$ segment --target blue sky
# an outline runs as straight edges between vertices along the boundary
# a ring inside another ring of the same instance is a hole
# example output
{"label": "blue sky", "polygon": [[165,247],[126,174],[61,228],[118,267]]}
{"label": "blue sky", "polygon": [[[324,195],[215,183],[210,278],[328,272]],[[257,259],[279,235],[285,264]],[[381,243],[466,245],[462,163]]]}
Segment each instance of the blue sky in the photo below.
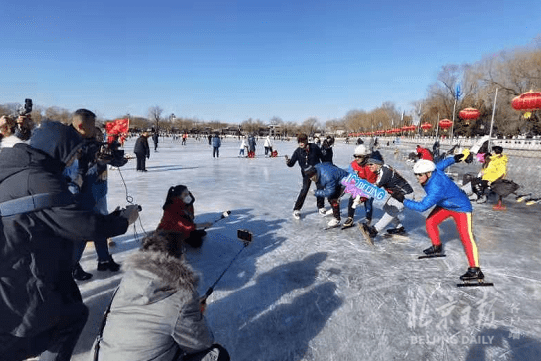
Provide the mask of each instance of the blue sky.
{"label": "blue sky", "polygon": [[311,116],[323,121],[342,118],[349,110],[360,109],[370,111],[388,100],[407,112],[412,102],[424,98],[429,85],[434,82],[442,65],[478,62],[484,56],[528,45],[541,33],[541,1],[418,1],[414,5],[404,1],[297,1],[285,0],[263,1],[126,1],[0,1],[0,103],[23,102],[25,98],[33,98],[34,104],[46,107],[56,105],[73,111],[82,107],[94,110],[100,117],[113,118],[128,113],[147,117],[149,107],[160,106],[165,116],[173,113],[177,116],[238,123],[251,117],[266,122],[276,115],[286,121],[301,122]]}

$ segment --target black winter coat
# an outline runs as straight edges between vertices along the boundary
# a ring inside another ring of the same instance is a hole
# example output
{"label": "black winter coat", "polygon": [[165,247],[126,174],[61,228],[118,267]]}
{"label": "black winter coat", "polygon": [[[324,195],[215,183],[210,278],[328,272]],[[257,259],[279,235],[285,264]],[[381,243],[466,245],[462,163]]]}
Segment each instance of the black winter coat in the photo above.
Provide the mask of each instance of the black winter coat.
{"label": "black winter coat", "polygon": [[136,141],[134,147],[134,152],[136,155],[148,157],[150,156],[150,150],[147,137],[143,136],[140,136]]}
{"label": "black winter coat", "polygon": [[[76,303],[82,303],[81,295],[72,275],[73,241],[104,238],[125,233],[129,224],[126,219],[113,214],[105,216],[81,210],[75,202],[68,205],[45,208],[14,215],[1,217],[0,252],[0,333],[9,333],[18,337],[30,337],[55,325],[58,321],[62,309]],[[35,144],[46,149],[38,150],[26,144],[18,144],[11,148],[4,148],[0,153],[0,203],[30,195],[45,193],[64,194],[68,197],[72,197],[62,173],[68,159],[73,156],[75,147],[82,143],[74,141],[73,137],[79,136],[73,128],[74,136],[66,125],[67,134],[61,134],[57,131],[47,133],[47,125],[43,125],[35,130],[36,138],[46,133],[50,139],[36,139]],[[64,139],[64,135],[72,138],[68,140]]]}
{"label": "black winter coat", "polygon": [[293,167],[298,160],[301,171],[302,176],[304,177],[304,171],[309,165],[313,166],[319,163],[324,157],[320,148],[316,144],[310,143],[308,145],[308,149],[304,149],[299,147],[295,150],[291,158],[286,163],[288,167]]}

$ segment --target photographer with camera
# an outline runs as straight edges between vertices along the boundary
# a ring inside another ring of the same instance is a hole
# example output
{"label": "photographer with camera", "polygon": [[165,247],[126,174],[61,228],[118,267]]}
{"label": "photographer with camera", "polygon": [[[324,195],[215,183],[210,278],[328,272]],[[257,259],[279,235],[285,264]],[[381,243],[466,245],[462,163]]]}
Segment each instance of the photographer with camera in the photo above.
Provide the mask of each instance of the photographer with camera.
{"label": "photographer with camera", "polygon": [[[107,166],[114,158],[107,152],[106,156],[102,156],[104,136],[100,129],[95,127],[96,114],[86,109],[79,109],[73,114],[72,125],[84,138],[83,152],[80,158],[74,162],[70,167],[66,167],[64,173],[68,179],[70,191],[74,194],[83,209],[92,210],[99,214],[107,214],[106,194],[107,190]],[[92,239],[98,258],[97,271],[110,271],[115,272],[120,269],[120,265],[116,263],[110,255],[106,238]],[[73,276],[76,280],[83,281],[90,279],[94,275],[84,271],[79,263],[87,243],[91,239],[86,239],[75,246]]]}
{"label": "photographer with camera", "polygon": [[138,217],[138,206],[130,206],[123,210],[105,215],[82,209],[69,189],[62,171],[79,157],[83,143],[81,135],[72,127],[58,122],[46,121],[34,130],[28,144],[17,144],[0,152],[0,207],[1,223],[0,242],[3,246],[0,255],[0,313],[2,320],[0,327],[0,359],[4,361],[19,360],[40,355],[42,360],[69,361],[88,316],[88,308],[83,304],[80,292],[72,277],[73,253],[74,243],[83,239],[99,239],[123,234]]}
{"label": "photographer with camera", "polygon": [[32,109],[32,99],[25,99],[25,106],[20,108],[17,114],[10,116],[7,115],[0,118],[0,127],[1,141],[0,145],[2,148],[9,147],[13,147],[15,144],[25,142],[30,138],[31,132],[34,127],[34,124],[30,116]]}

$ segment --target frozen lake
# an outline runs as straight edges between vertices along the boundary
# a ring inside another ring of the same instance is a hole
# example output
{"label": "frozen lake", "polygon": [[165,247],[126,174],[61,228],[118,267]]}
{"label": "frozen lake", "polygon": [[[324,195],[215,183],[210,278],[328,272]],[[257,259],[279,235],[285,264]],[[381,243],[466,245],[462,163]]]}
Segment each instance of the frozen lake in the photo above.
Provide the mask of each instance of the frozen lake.
{"label": "frozen lake", "polygon": [[[410,236],[409,241],[377,238],[372,248],[361,237],[358,228],[323,230],[328,220],[317,213],[314,196],[309,194],[303,208],[301,221],[292,219],[293,204],[301,187],[300,167],[287,168],[283,156],[292,154],[297,142],[274,142],[279,158],[264,158],[261,138],[255,159],[237,158],[239,141],[227,138],[222,144],[219,159],[213,159],[208,142],[189,139],[187,146],[162,138],[157,152],[152,151],[146,173],[136,172],[134,159],[120,170],[109,170],[109,209],[126,205],[128,201],[142,205],[140,220],[124,235],[115,239],[117,245],[110,250],[119,264],[138,247],[140,237],[154,230],[162,215],[162,206],[169,186],[186,184],[195,196],[196,222],[213,220],[227,209],[232,214],[210,228],[202,249],[188,251],[187,258],[202,275],[200,292],[204,293],[243,246],[236,238],[236,229],[248,229],[255,237],[225,275],[209,299],[206,315],[212,326],[217,341],[226,347],[235,361],[276,360],[537,360],[541,351],[541,284],[540,205],[527,206],[510,196],[505,201],[507,212],[492,211],[494,197],[486,204],[474,204],[473,220],[480,261],[487,282],[494,282],[494,287],[456,288],[459,278],[467,269],[467,261],[454,224],[449,219],[439,228],[447,257],[424,260],[416,259],[430,243],[424,227],[425,214],[406,210],[402,218]],[[85,302],[92,310],[74,355],[73,360],[89,360],[92,343],[113,290],[119,283],[122,273],[96,272],[96,252],[87,246],[82,263],[84,269],[95,274],[92,280],[79,283]],[[395,167],[414,187],[417,199],[425,195],[402,156],[415,149],[404,144],[396,156],[392,147],[381,149],[385,161]],[[338,143],[334,148],[334,163],[345,169],[351,161],[355,144]],[[374,221],[382,215],[379,202],[375,202]],[[342,219],[346,219],[347,197],[342,198]],[[357,209],[355,222],[363,221],[363,207]],[[126,152],[132,152],[134,139],[126,143]]]}

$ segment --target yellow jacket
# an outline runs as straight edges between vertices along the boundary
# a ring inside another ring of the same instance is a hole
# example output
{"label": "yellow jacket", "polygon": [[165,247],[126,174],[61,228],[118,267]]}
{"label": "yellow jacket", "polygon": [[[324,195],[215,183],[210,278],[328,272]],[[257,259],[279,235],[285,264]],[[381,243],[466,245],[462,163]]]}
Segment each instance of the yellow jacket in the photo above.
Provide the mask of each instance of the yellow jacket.
{"label": "yellow jacket", "polygon": [[506,155],[502,154],[499,155],[495,154],[491,156],[487,167],[481,170],[482,179],[490,182],[494,182],[496,180],[505,176],[507,169],[507,165],[508,159]]}

